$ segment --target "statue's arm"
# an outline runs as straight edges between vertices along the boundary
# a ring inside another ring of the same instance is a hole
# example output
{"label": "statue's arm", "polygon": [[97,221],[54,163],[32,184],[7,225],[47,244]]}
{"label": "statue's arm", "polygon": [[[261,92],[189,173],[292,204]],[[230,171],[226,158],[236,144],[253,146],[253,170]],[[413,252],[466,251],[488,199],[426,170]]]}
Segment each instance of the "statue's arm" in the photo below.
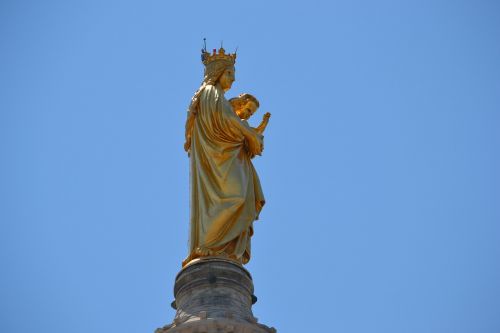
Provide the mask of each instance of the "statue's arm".
{"label": "statue's arm", "polygon": [[242,122],[241,120],[237,120],[240,126],[240,130],[245,138],[246,145],[251,157],[257,155],[261,155],[263,150],[263,136],[259,133],[249,126],[247,122]]}
{"label": "statue's arm", "polygon": [[254,129],[260,134],[262,134],[266,128],[269,122],[269,119],[271,115],[268,111],[263,117],[263,119],[260,125],[256,128]]}
{"label": "statue's arm", "polygon": [[189,111],[188,113],[186,122],[185,127],[185,138],[184,149],[187,153],[190,149],[191,145],[191,137],[195,119],[195,116],[193,112]]}

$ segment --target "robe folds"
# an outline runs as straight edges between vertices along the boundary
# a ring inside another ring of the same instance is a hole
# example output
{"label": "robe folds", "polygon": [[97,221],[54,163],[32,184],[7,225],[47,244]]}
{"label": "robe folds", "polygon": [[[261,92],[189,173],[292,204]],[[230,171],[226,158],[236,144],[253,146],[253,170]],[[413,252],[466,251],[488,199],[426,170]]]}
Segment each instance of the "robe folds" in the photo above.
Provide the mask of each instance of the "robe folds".
{"label": "robe folds", "polygon": [[259,179],[251,160],[252,153],[262,142],[262,136],[254,131],[246,122],[242,122],[224,96],[224,91],[217,85],[207,85],[200,94],[199,103],[191,135],[190,158],[190,234],[189,255],[183,263],[183,266],[193,259],[206,256],[223,256],[246,264],[250,258],[250,239],[253,233],[253,221],[257,219],[265,202]]}

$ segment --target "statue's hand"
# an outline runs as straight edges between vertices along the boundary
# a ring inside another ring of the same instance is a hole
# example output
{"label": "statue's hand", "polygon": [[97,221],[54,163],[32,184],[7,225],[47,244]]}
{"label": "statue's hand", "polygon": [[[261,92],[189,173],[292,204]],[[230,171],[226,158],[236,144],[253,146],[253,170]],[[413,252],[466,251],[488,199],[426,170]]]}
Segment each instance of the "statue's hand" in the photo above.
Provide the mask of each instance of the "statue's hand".
{"label": "statue's hand", "polygon": [[271,116],[272,115],[268,112],[264,114],[263,119],[264,120],[268,120]]}
{"label": "statue's hand", "polygon": [[189,138],[187,138],[185,143],[184,144],[184,149],[186,152],[190,152],[189,151],[191,147],[191,139]]}
{"label": "statue's hand", "polygon": [[251,140],[246,140],[246,142],[247,150],[250,156],[253,157],[256,155],[261,155],[261,154],[263,150],[263,136],[259,134],[256,133],[255,139]]}

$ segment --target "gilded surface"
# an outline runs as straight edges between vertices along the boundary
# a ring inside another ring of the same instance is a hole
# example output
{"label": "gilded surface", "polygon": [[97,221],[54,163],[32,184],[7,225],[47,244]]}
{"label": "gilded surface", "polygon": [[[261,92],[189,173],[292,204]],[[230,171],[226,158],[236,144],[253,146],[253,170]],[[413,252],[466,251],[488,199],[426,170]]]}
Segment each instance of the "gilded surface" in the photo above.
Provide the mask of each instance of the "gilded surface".
{"label": "gilded surface", "polygon": [[209,54],[204,50],[202,57],[205,68],[205,77],[200,87],[193,97],[188,112],[186,124],[186,141],[184,147],[190,158],[190,226],[189,255],[183,262],[183,267],[192,260],[200,257],[215,256],[228,258],[241,263],[247,263],[250,258],[250,239],[253,233],[253,222],[257,219],[265,201],[258,176],[252,162],[252,158],[263,153],[263,138],[262,133],[267,125],[270,115],[266,114],[261,124],[256,128],[251,128],[246,120],[258,109],[258,102],[255,97],[248,98],[241,95],[230,103],[225,97],[225,92],[230,89],[235,79],[235,54],[228,54],[221,48],[218,53]]}

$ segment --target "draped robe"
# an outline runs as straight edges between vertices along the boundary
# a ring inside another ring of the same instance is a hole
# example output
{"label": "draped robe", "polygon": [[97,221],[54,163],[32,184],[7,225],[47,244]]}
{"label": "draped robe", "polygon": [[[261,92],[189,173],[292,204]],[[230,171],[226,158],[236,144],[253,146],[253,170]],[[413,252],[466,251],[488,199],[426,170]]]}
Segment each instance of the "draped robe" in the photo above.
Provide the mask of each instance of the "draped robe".
{"label": "draped robe", "polygon": [[224,256],[246,264],[250,258],[250,239],[253,233],[253,221],[256,220],[265,202],[258,176],[251,161],[252,147],[260,146],[263,137],[250,127],[235,114],[229,102],[225,99],[223,90],[217,85],[207,85],[200,94],[199,104],[191,134],[190,161],[190,254],[183,263],[184,265],[194,258],[206,256]]}

